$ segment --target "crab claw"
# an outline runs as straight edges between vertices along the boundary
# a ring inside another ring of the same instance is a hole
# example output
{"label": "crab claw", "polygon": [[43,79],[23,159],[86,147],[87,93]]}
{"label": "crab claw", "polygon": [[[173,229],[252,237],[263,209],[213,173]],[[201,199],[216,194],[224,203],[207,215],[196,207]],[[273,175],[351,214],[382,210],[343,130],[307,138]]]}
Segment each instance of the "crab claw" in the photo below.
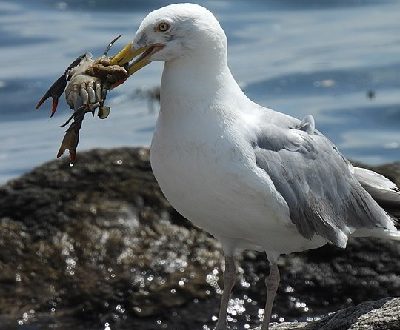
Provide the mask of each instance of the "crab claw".
{"label": "crab claw", "polygon": [[54,84],[53,84],[36,105],[36,109],[40,109],[39,108],[48,98],[52,97],[52,106],[51,113],[50,117],[52,117],[56,111],[58,105],[59,99],[63,93],[67,83],[66,75],[64,73],[62,76],[58,78]]}
{"label": "crab claw", "polygon": [[59,98],[55,98],[53,97],[52,103],[52,107],[50,117],[51,119],[55,113],[56,112],[59,100]]}
{"label": "crab claw", "polygon": [[57,158],[61,157],[68,148],[69,151],[70,159],[71,163],[74,163],[76,159],[76,149],[79,142],[79,131],[81,127],[81,123],[79,120],[78,122],[74,122],[67,130],[63,138],[62,143],[59,149],[57,156]]}
{"label": "crab claw", "polygon": [[84,58],[88,58],[90,54],[83,54],[76,58],[68,67],[64,72],[63,75],[58,78],[48,90],[36,105],[37,110],[48,98],[52,97],[52,106],[51,113],[50,117],[52,117],[56,111],[58,105],[59,99],[63,93],[67,85],[67,78],[69,71],[77,66],[81,63]]}

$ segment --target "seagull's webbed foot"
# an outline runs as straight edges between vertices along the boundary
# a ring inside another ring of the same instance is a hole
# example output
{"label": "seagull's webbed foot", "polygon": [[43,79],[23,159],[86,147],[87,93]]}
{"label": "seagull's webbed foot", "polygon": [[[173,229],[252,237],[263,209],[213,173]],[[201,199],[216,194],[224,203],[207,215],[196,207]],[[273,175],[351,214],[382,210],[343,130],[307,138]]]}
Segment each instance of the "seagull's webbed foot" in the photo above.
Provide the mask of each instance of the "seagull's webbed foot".
{"label": "seagull's webbed foot", "polygon": [[215,330],[227,330],[227,310],[229,302],[231,292],[234,286],[236,279],[236,265],[233,256],[225,256],[225,269],[223,279],[224,277],[224,287],[223,294],[221,298],[221,302],[220,307],[218,321]]}

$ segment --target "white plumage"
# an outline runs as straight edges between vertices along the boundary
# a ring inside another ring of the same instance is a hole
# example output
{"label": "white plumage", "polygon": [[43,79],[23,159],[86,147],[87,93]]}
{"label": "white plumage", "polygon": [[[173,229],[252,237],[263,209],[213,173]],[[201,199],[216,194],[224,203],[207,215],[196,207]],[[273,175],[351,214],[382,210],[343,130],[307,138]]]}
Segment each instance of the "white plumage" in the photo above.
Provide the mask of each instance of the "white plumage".
{"label": "white plumage", "polygon": [[[151,147],[151,162],[154,173],[165,195],[176,209],[195,224],[216,236],[227,249],[242,248],[253,248],[266,251],[269,257],[320,246],[329,241],[322,231],[307,239],[298,231],[291,215],[290,202],[273,181],[271,171],[260,163],[257,154],[265,150],[270,152],[266,161],[269,167],[281,167],[290,172],[302,167],[311,158],[311,165],[320,167],[311,169],[315,176],[306,182],[285,182],[289,185],[305,184],[301,187],[303,194],[308,194],[309,190],[321,189],[320,199],[324,199],[324,191],[333,191],[332,196],[341,195],[348,196],[350,190],[358,190],[368,197],[351,173],[353,169],[328,140],[317,131],[312,117],[308,116],[301,121],[278,112],[259,106],[246,97],[234,79],[227,65],[227,46],[226,37],[216,18],[206,9],[192,3],[167,6],[151,13],[144,19],[133,43],[159,44],[165,42],[165,48],[154,55],[152,59],[166,61],[161,83],[161,109]],[[373,211],[380,217],[375,224],[385,230],[395,230],[389,217],[371,199]],[[154,27],[161,21],[168,21],[172,29],[167,36],[154,32]],[[325,184],[329,178],[321,177],[321,172],[331,176],[339,170],[343,172],[333,179],[338,182],[335,187]],[[332,223],[346,236],[358,229],[349,223],[346,229]],[[335,244],[345,246],[347,238],[343,237],[343,242],[330,240]],[[280,182],[288,180],[282,176]],[[349,179],[355,180],[347,185]],[[393,187],[386,185],[384,189]],[[325,216],[321,211],[321,219]]]}
{"label": "white plumage", "polygon": [[[236,249],[250,248],[265,251],[272,265],[268,283],[268,294],[263,329],[267,329],[279,277],[276,261],[279,255],[319,247],[329,242],[345,248],[349,236],[373,236],[400,239],[390,217],[378,205],[358,181],[371,193],[379,191],[381,196],[388,196],[398,202],[399,194],[390,181],[372,172],[354,168],[344,159],[331,142],[315,129],[314,119],[309,115],[302,121],[256,104],[246,97],[234,79],[227,65],[227,42],[225,34],[215,17],[206,9],[194,4],[180,4],[165,7],[150,13],[143,21],[133,42],[135,48],[160,44],[163,48],[152,55],[151,60],[165,61],[161,84],[161,109],[151,147],[151,166],[165,196],[178,211],[196,225],[209,232],[221,241],[226,257],[225,287],[217,329],[226,329],[226,306],[235,277],[235,268],[232,256]],[[157,28],[162,22],[164,31]]]}

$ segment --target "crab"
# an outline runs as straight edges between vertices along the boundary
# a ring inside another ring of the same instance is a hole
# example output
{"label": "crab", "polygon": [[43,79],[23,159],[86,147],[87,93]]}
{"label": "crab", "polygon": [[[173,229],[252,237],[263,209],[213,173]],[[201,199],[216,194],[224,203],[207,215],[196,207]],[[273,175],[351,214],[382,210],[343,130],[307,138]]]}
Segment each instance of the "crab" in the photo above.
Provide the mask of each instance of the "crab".
{"label": "crab", "polygon": [[52,98],[52,104],[50,117],[53,117],[57,110],[58,102],[65,90],[65,95],[67,103],[74,112],[71,116],[62,126],[63,127],[70,125],[66,131],[57,155],[57,158],[61,157],[68,148],[71,163],[74,163],[76,159],[76,150],[79,143],[79,133],[85,114],[89,112],[94,115],[97,108],[99,118],[103,119],[107,118],[110,112],[110,107],[104,105],[107,96],[107,92],[124,82],[128,78],[130,73],[126,63],[122,63],[117,57],[108,57],[108,52],[114,43],[121,36],[117,36],[108,46],[102,56],[96,59],[89,53],[82,54],[72,62],[64,72],[53,84],[36,105],[38,110],[47,99]]}

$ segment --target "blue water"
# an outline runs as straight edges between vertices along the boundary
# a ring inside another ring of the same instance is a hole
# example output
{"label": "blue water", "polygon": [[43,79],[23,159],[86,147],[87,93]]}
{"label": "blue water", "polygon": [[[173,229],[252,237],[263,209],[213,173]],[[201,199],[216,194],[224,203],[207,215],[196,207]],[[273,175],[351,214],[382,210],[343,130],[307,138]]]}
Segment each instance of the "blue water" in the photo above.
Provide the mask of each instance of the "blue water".
{"label": "blue water", "polygon": [[[366,0],[323,0],[215,1],[198,1],[213,11],[219,19],[228,36],[230,66],[235,76],[249,96],[259,103],[298,117],[311,114],[315,117],[318,128],[333,140],[348,158],[371,164],[400,160],[400,1]],[[44,161],[54,159],[63,135],[63,130],[59,127],[70,114],[63,102],[54,118],[48,119],[49,104],[39,111],[33,110],[36,102],[73,59],[87,50],[100,56],[106,44],[118,34],[124,34],[122,39],[116,46],[115,50],[131,39],[141,20],[148,11],[168,3],[160,0],[144,1],[71,0],[67,1],[39,0],[0,0],[0,183],[29,170]],[[113,107],[110,117],[106,120],[88,118],[84,123],[79,150],[102,147],[149,145],[157,114],[148,111],[147,100],[134,98],[134,88],[151,88],[158,85],[162,68],[161,63],[153,63],[137,74],[130,81],[109,94],[108,102]]]}

